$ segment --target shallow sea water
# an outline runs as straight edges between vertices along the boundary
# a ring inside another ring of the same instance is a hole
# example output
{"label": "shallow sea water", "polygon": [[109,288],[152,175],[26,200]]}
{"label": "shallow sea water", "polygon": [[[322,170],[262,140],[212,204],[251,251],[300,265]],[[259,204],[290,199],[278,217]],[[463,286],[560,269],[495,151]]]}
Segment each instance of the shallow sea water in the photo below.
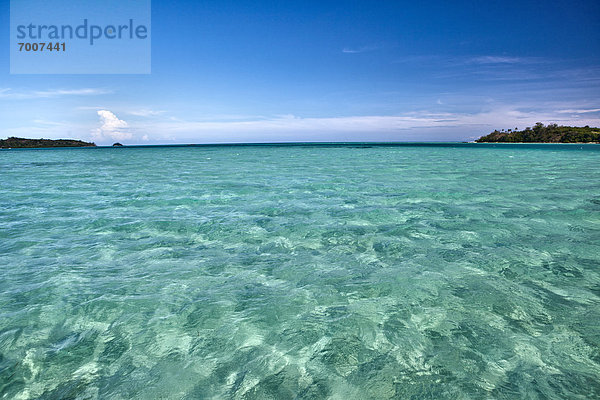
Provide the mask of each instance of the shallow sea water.
{"label": "shallow sea water", "polygon": [[181,147],[0,151],[0,399],[293,399],[516,399],[592,399],[600,396],[600,146],[457,145],[453,146],[305,146]]}

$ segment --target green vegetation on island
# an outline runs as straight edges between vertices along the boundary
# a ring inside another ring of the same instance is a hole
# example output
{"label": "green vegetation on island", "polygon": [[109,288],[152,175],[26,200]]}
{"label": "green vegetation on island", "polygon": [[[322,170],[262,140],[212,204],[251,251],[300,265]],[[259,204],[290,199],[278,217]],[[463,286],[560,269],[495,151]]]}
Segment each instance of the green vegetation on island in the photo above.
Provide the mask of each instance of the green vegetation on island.
{"label": "green vegetation on island", "polygon": [[478,143],[487,142],[524,143],[600,143],[600,129],[587,126],[581,127],[559,126],[556,124],[545,125],[538,122],[533,128],[528,127],[524,130],[519,131],[518,128],[499,131],[497,130],[476,140]]}
{"label": "green vegetation on island", "polygon": [[9,139],[0,139],[0,148],[44,148],[67,147],[96,147],[95,143],[85,142],[80,140],[62,139],[52,140],[54,139],[31,139],[12,137],[7,138]]}

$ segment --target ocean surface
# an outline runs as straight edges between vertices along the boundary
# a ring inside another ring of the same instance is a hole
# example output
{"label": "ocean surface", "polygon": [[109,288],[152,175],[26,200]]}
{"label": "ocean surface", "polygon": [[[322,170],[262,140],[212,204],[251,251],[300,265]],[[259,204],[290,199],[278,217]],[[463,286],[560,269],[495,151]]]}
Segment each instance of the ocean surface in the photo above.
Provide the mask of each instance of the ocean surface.
{"label": "ocean surface", "polygon": [[600,145],[436,145],[376,146],[358,144],[333,146],[223,146],[21,150],[0,150],[0,399],[595,399],[600,398]]}

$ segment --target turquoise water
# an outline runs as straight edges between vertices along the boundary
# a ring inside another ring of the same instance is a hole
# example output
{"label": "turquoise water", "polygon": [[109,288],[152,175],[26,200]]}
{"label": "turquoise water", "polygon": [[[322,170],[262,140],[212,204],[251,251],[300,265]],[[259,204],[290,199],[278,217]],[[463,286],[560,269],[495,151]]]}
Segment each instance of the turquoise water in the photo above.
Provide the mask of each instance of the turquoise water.
{"label": "turquoise water", "polygon": [[600,393],[600,146],[457,145],[453,146],[298,146],[182,147],[0,151],[0,399],[194,399],[198,398],[233,399],[389,399],[599,399]]}

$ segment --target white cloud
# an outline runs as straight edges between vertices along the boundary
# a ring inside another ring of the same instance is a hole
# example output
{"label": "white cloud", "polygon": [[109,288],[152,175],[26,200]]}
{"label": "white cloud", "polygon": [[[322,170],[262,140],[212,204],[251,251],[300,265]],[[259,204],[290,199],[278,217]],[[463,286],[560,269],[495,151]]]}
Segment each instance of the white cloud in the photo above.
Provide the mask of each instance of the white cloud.
{"label": "white cloud", "polygon": [[469,59],[469,62],[479,64],[512,64],[525,62],[530,59],[526,59],[517,57],[499,56],[479,56],[481,57],[476,57]]}
{"label": "white cloud", "polygon": [[346,48],[342,49],[342,53],[354,54],[358,53],[362,53],[376,50],[380,48],[380,46],[361,46],[363,47],[354,48],[344,47]]}
{"label": "white cloud", "polygon": [[314,117],[304,118],[292,115],[275,116],[270,118],[257,118],[240,121],[191,121],[167,119],[145,123],[135,124],[137,129],[148,133],[154,141],[202,142],[265,141],[300,141],[307,140],[324,141],[347,140],[429,140],[446,137],[450,140],[473,135],[484,135],[495,129],[502,129],[531,126],[537,122],[582,126],[600,126],[600,118],[582,118],[558,114],[551,111],[538,110],[534,111],[509,105],[495,105],[476,113],[449,113],[425,111],[412,112],[395,115],[349,116],[341,117]]}
{"label": "white cloud", "polygon": [[[99,124],[95,129],[90,121],[57,121],[42,119],[32,119],[29,124],[4,129],[1,134],[8,136],[90,139],[99,144],[110,144],[116,141],[126,141],[131,144],[170,143],[276,142],[305,141],[399,141],[460,140],[481,136],[497,129],[533,126],[537,122],[579,126],[600,126],[600,115],[591,113],[560,113],[555,110],[576,110],[581,111],[596,110],[593,104],[562,103],[534,104],[509,104],[489,103],[481,111],[468,113],[435,112],[426,110],[407,112],[395,115],[380,115],[329,117],[301,117],[293,115],[283,115],[268,117],[258,116],[235,119],[210,120],[208,116],[192,120],[185,120],[166,115],[157,118],[126,121],[120,119],[111,111],[104,109],[98,110]],[[91,132],[91,137],[82,137],[81,132]]]}
{"label": "white cloud", "polygon": [[[448,57],[437,55],[407,55],[394,61],[394,63],[413,63],[427,65],[441,65],[447,67],[462,67],[466,65],[488,66],[493,67],[517,65],[530,65],[543,63],[547,63],[549,60],[539,57],[525,57],[505,56],[485,55],[465,57]],[[359,52],[357,51],[347,51],[350,52]]]}
{"label": "white cloud", "polygon": [[126,113],[135,116],[146,117],[157,116],[162,114],[166,111],[159,110],[141,109],[137,110],[131,110]]}
{"label": "white cloud", "polygon": [[68,96],[92,96],[112,93],[112,91],[106,89],[96,88],[68,89],[56,89],[41,91],[15,91],[10,88],[0,89],[0,99],[35,99],[52,98]]}
{"label": "white cloud", "polygon": [[74,139],[89,140],[90,136],[81,136],[82,133],[89,129],[89,125],[76,121],[42,119],[37,118],[29,121],[20,121],[20,124],[9,127],[4,127],[0,133],[4,137],[14,136],[18,137],[33,138],[62,139]]}
{"label": "white cloud", "polygon": [[582,114],[587,113],[591,113],[600,112],[600,108],[596,108],[598,109],[571,109],[559,110],[556,112],[561,113]]}
{"label": "white cloud", "polygon": [[120,119],[113,113],[107,110],[99,110],[97,112],[100,119],[101,126],[94,131],[93,134],[94,139],[99,141],[111,139],[116,140],[124,140],[131,139],[133,136],[130,130],[127,122]]}
{"label": "white cloud", "polygon": [[105,89],[89,88],[84,88],[82,89],[63,90],[61,89],[56,90],[36,91],[32,93],[38,97],[46,97],[69,96],[92,96],[96,95],[109,94],[113,92]]}

